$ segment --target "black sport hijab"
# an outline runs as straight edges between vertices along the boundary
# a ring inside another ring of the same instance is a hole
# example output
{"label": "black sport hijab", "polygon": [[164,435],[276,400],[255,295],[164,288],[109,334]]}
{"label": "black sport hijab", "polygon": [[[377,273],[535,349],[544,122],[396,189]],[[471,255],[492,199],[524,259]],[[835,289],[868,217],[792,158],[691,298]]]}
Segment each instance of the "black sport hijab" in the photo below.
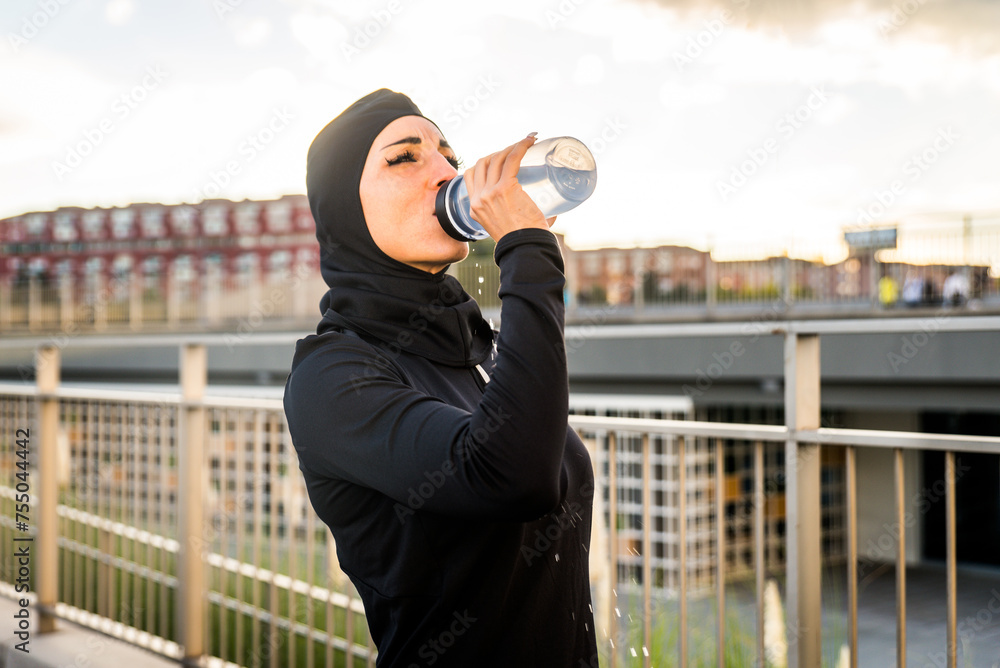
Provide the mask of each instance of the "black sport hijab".
{"label": "black sport hijab", "polygon": [[307,157],[307,192],[320,246],[322,276],[330,288],[319,304],[325,318],[318,328],[321,333],[336,326],[386,343],[390,350],[403,350],[449,366],[472,366],[485,360],[492,351],[493,335],[477,304],[456,279],[444,272],[431,274],[389,257],[374,242],[366,225],[358,187],[373,139],[392,121],[403,116],[424,116],[407,96],[382,88],[356,101],[323,129],[312,142]]}

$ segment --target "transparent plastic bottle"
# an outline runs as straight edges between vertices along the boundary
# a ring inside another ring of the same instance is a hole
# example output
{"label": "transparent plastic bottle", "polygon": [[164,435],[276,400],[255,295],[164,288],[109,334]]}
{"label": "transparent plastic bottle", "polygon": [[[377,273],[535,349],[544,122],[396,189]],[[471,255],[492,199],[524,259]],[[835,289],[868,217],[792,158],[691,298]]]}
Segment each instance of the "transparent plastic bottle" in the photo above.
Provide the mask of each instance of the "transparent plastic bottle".
{"label": "transparent plastic bottle", "polygon": [[[595,158],[583,143],[573,137],[557,137],[535,142],[526,152],[516,178],[523,189],[539,207],[546,218],[562,214],[574,208],[590,197],[596,186],[597,176]],[[463,176],[459,175],[442,186],[437,195],[435,213],[441,225],[450,236],[463,241],[476,241],[490,236],[471,215],[469,199]]]}

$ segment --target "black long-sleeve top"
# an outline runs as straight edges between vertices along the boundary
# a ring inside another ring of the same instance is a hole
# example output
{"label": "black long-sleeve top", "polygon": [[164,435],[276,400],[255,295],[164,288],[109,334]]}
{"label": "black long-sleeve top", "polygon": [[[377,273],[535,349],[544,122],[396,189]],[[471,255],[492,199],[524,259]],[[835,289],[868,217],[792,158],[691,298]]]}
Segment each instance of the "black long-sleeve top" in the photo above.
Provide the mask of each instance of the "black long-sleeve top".
{"label": "black long-sleeve top", "polygon": [[[285,413],[313,507],[334,534],[339,562],[362,596],[380,667],[598,666],[589,584],[588,559],[594,486],[590,455],[567,423],[568,386],[563,327],[563,263],[554,235],[544,230],[522,230],[505,235],[496,247],[503,321],[494,357],[475,368],[448,366],[406,352],[406,332],[400,332],[399,345],[392,347],[333,329],[298,341],[285,395]],[[432,308],[410,321],[419,332],[421,317],[436,317]]]}

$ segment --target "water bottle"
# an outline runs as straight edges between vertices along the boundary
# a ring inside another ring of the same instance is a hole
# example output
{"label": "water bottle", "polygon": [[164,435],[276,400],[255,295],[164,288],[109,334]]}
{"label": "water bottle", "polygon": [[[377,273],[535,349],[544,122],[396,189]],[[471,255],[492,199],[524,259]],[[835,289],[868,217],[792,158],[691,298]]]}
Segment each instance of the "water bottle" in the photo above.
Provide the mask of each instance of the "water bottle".
{"label": "water bottle", "polygon": [[[563,136],[538,141],[529,148],[521,162],[517,177],[518,182],[547,218],[567,212],[586,200],[594,191],[597,177],[595,160],[589,149],[577,139]],[[469,198],[463,176],[460,175],[441,186],[436,199],[436,216],[446,232],[454,238],[463,241],[476,241],[490,236],[471,215]]]}

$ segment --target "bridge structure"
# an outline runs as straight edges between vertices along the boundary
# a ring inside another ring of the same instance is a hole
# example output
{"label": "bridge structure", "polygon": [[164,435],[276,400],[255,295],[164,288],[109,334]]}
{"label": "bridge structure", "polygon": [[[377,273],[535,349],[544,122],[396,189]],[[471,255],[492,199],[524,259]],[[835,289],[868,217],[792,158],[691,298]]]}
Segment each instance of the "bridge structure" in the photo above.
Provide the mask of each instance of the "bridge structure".
{"label": "bridge structure", "polygon": [[[569,421],[590,446],[598,482],[592,571],[603,658],[609,666],[630,661],[632,651],[646,663],[728,662],[736,651],[750,663],[787,655],[788,666],[827,664],[830,636],[827,583],[840,581],[846,606],[839,608],[848,665],[872,658],[901,666],[924,638],[908,636],[907,576],[920,562],[941,562],[940,653],[951,667],[977,642],[988,649],[992,630],[959,624],[962,583],[973,578],[965,567],[995,565],[998,519],[987,515],[1000,504],[998,414],[1000,317],[939,308],[900,317],[792,319],[767,307],[746,320],[624,324],[592,314],[566,328],[575,410]],[[249,665],[265,656],[272,665],[371,664],[375,651],[365,633],[362,607],[337,566],[330,537],[308,509],[277,395],[300,331],[261,330],[6,336],[0,342],[0,416],[3,420],[0,538],[7,546],[21,533],[15,518],[18,428],[32,434],[31,535],[35,540],[30,603],[39,633],[56,633],[69,622],[114,633],[166,659],[194,665]],[[889,577],[893,582],[895,638],[888,648],[871,643],[858,608],[859,595]],[[783,599],[783,643],[765,632],[767,591],[773,578]],[[2,561],[3,593],[13,596],[16,568],[12,554]]]}

